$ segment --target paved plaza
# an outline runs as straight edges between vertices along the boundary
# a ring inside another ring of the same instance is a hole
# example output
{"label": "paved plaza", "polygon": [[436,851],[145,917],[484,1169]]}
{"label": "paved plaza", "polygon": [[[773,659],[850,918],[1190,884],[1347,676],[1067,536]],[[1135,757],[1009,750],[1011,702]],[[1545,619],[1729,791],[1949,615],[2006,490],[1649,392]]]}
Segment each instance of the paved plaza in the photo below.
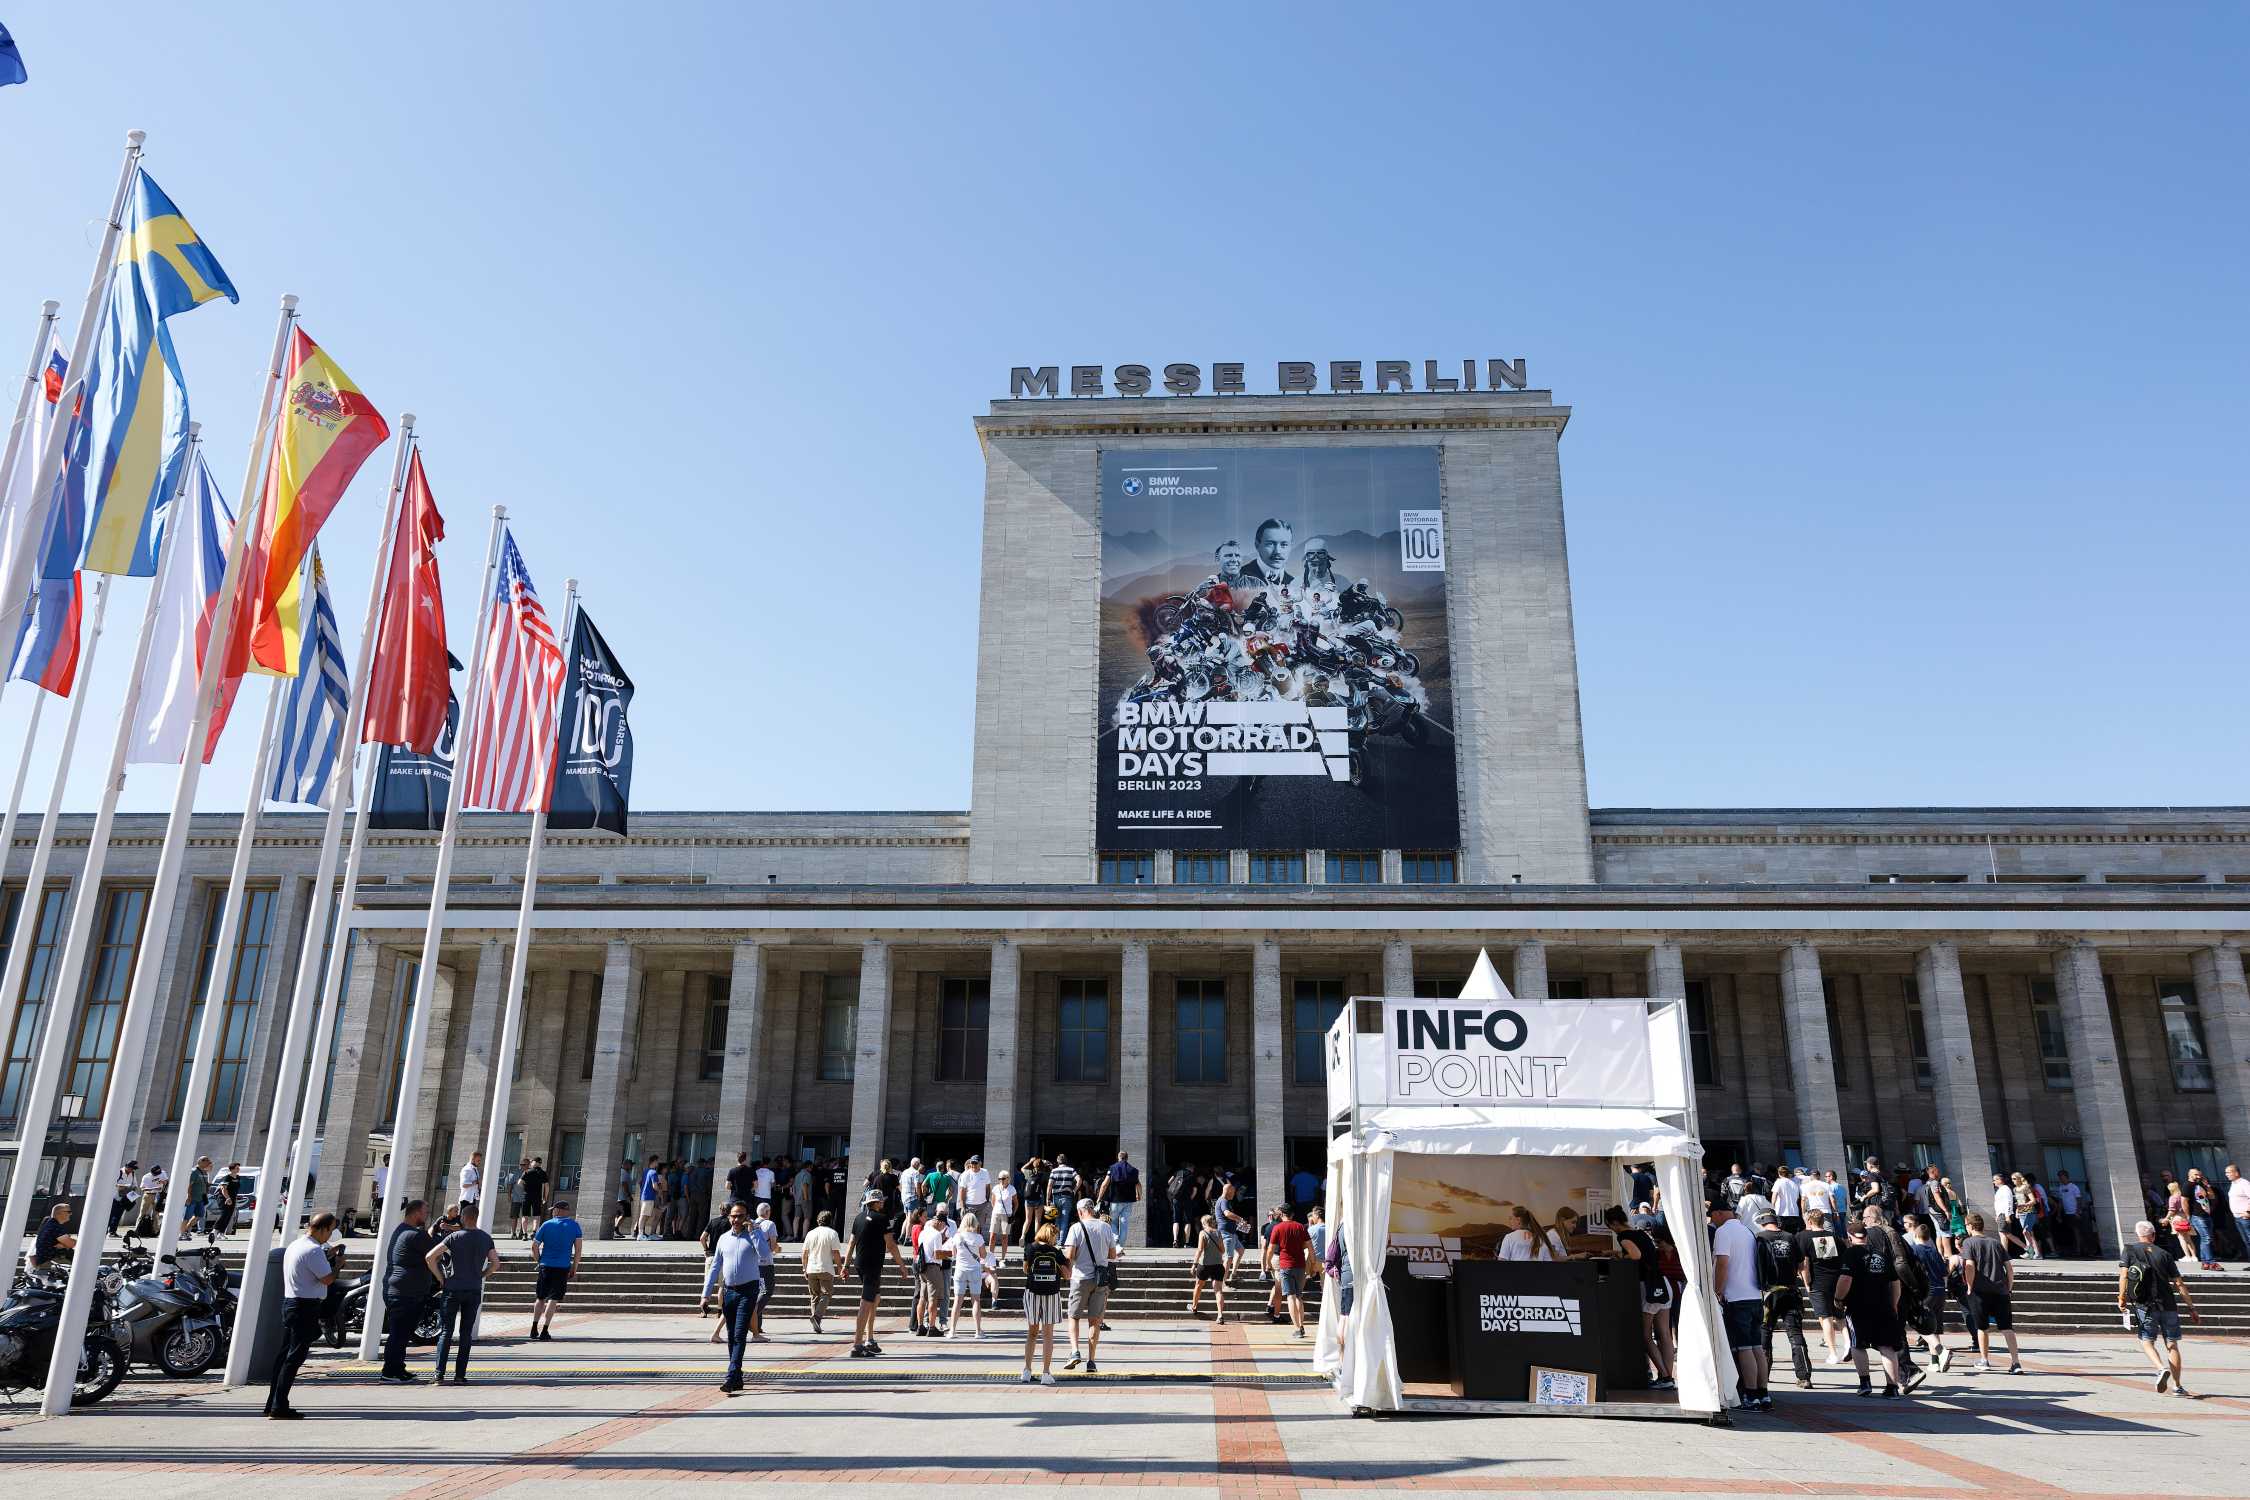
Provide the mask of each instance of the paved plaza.
{"label": "paved plaza", "polygon": [[298,1390],[310,1421],[281,1427],[258,1416],[261,1392],[135,1379],[91,1413],[49,1422],[26,1403],[0,1420],[0,1461],[19,1484],[46,1490],[217,1498],[305,1485],[373,1500],[500,1495],[710,1496],[735,1490],[804,1496],[841,1482],[864,1494],[905,1495],[938,1487],[1152,1485],[1211,1495],[1279,1495],[1333,1488],[1425,1493],[2009,1495],[2238,1495],[2250,1401],[2250,1343],[2203,1338],[2188,1345],[2193,1402],[2153,1393],[2139,1352],[2124,1336],[2034,1340],[2024,1376],[1940,1374],[1911,1402],[1860,1401],[1844,1372],[1819,1369],[1813,1394],[1784,1390],[1777,1415],[1738,1415],[1732,1426],[1591,1419],[1420,1417],[1352,1419],[1309,1371],[1308,1347],[1267,1326],[1123,1323],[1104,1339],[1099,1380],[1064,1374],[1057,1389],[1015,1384],[1020,1322],[996,1317],[984,1343],[889,1337],[881,1361],[850,1360],[845,1339],[785,1326],[756,1355],[750,1388],[732,1399],[715,1390],[721,1364],[704,1322],[682,1317],[560,1317],[553,1343],[523,1343],[523,1316],[493,1316],[466,1387],[383,1387],[346,1352],[316,1356]]}

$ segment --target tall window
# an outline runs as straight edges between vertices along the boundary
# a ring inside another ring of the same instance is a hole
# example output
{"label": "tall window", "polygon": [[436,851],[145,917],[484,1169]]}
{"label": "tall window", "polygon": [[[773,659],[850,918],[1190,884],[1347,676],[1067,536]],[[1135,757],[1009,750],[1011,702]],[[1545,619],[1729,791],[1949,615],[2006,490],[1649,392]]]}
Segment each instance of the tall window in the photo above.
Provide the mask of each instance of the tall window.
{"label": "tall window", "polygon": [[1153,854],[1132,852],[1114,853],[1104,852],[1098,858],[1098,882],[1107,885],[1131,885],[1148,884],[1153,881]]}
{"label": "tall window", "polygon": [[2050,1090],[2069,1090],[2073,1084],[2065,1027],[2054,984],[2047,980],[2033,980],[2031,984],[2032,1012],[2045,1083]]}
{"label": "tall window", "polygon": [[420,960],[402,960],[397,968],[393,1008],[395,1020],[390,1053],[390,1062],[379,1107],[383,1130],[388,1130],[396,1121],[396,1107],[403,1071],[406,1039],[411,1027],[419,976]]}
{"label": "tall window", "polygon": [[[1840,1006],[1837,996],[1834,980],[1824,977],[1822,982],[1831,1067],[1837,1089],[1841,1091],[1850,1089],[1850,1075],[1846,1062]],[[1855,1156],[1851,1160],[1857,1161],[1862,1158]]]}
{"label": "tall window", "polygon": [[2175,1087],[2183,1091],[2211,1091],[2214,1087],[2214,1077],[2206,1047],[2197,996],[2191,980],[2167,980],[2158,984],[2159,1005]]}
{"label": "tall window", "polygon": [[1691,1066],[1697,1087],[1714,1088],[1720,1086],[1721,1080],[1716,1063],[1711,1031],[1711,1011],[1708,980],[1692,979],[1685,983]]}
{"label": "tall window", "polygon": [[1060,981],[1058,1016],[1057,1080],[1061,1082],[1106,1082],[1109,1075],[1109,1006],[1106,977],[1065,978]]}
{"label": "tall window", "polygon": [[[47,889],[42,896],[39,919],[28,940],[33,942],[12,1034],[8,1039],[4,1074],[0,1074],[0,1119],[12,1122],[19,1116],[30,1073],[42,1019],[48,1007],[68,905],[68,889]],[[22,894],[19,889],[8,892],[11,937]]]}
{"label": "tall window", "polygon": [[1326,853],[1326,880],[1328,884],[1381,883],[1382,876],[1381,852],[1373,850],[1331,850]]}
{"label": "tall window", "polygon": [[573,974],[571,984],[573,1004],[582,1005],[584,1018],[581,1078],[589,1080],[593,1077],[599,1036],[601,1003],[601,981],[599,976],[588,974]]}
{"label": "tall window", "polygon": [[1175,1083],[1225,1083],[1227,1075],[1225,985],[1221,979],[1178,979],[1175,1002]]}
{"label": "tall window", "polygon": [[1323,1040],[1342,1010],[1346,1000],[1342,979],[1300,978],[1294,981],[1291,1015],[1292,1081],[1297,1084],[1319,1084],[1324,1078]]}
{"label": "tall window", "polygon": [[[236,1119],[252,1024],[270,947],[272,922],[277,892],[272,888],[247,888],[238,941],[223,996],[218,1047],[201,1118],[217,1123]],[[188,1108],[186,1094],[200,1035],[205,997],[211,992],[218,940],[226,903],[223,894],[213,900],[206,925],[168,1117],[181,1120]]]}
{"label": "tall window", "polygon": [[1287,852],[1253,852],[1249,857],[1249,879],[1251,883],[1274,884],[1303,884],[1306,876],[1305,859],[1302,851]]}
{"label": "tall window", "polygon": [[985,1082],[988,1058],[989,980],[979,977],[944,978],[940,993],[939,1040],[936,1077],[941,1082]]}
{"label": "tall window", "polygon": [[1451,851],[1407,851],[1402,854],[1401,877],[1403,883],[1453,883],[1457,880],[1455,852]]}
{"label": "tall window", "polygon": [[1934,1088],[1934,1076],[1923,1010],[1919,997],[1917,981],[1909,978],[1902,981],[1910,1053],[1916,1086],[1922,1088]]}
{"label": "tall window", "polygon": [[111,1068],[146,909],[148,891],[134,886],[105,892],[98,938],[68,1082],[61,1093],[81,1095],[87,1102],[85,1116],[91,1118],[100,1116],[111,1082]]}
{"label": "tall window", "polygon": [[714,974],[706,976],[706,1003],[698,1077],[705,1080],[723,1077],[730,1014],[731,976]]}
{"label": "tall window", "polygon": [[1227,851],[1210,851],[1202,852],[1180,851],[1174,855],[1174,883],[1189,885],[1213,885],[1231,883],[1230,857]]}
{"label": "tall window", "polygon": [[853,1081],[856,1071],[856,1049],[859,1000],[857,975],[830,973],[824,975],[818,1077],[825,1081]]}

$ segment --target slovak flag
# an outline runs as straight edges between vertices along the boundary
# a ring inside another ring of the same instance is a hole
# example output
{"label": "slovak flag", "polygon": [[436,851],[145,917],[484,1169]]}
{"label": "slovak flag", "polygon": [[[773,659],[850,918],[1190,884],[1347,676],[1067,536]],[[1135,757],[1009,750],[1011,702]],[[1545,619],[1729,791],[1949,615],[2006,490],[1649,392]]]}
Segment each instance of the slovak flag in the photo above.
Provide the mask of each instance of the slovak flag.
{"label": "slovak flag", "polygon": [[[128,762],[139,764],[179,764],[184,761],[200,671],[216,615],[215,606],[235,521],[198,449],[193,472],[180,502],[185,514],[167,517],[165,524],[189,525],[170,551],[157,584],[159,597],[148,662],[135,705]],[[202,756],[208,764],[241,681],[239,675],[222,681]]]}

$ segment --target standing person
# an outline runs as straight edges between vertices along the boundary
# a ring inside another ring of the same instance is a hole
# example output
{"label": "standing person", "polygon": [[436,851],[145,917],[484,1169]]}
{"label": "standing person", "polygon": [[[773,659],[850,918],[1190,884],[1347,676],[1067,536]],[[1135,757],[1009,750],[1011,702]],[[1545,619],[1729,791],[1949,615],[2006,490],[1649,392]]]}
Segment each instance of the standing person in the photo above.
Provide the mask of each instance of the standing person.
{"label": "standing person", "polygon": [[296,1420],[304,1415],[289,1402],[293,1383],[320,1332],[328,1290],[336,1278],[340,1253],[331,1256],[327,1243],[337,1223],[335,1214],[324,1211],[313,1215],[303,1236],[292,1243],[284,1255],[282,1271],[288,1306],[285,1312],[282,1349],[270,1383],[263,1414],[269,1419]]}
{"label": "standing person", "polygon": [[[2191,1320],[2200,1323],[2200,1316],[2180,1275],[2176,1257],[2158,1244],[2156,1225],[2144,1219],[2135,1225],[2137,1244],[2127,1247],[2119,1261],[2118,1306],[2132,1318],[2142,1348],[2156,1370],[2155,1390],[2162,1394],[2169,1387],[2179,1398],[2191,1397],[2184,1384],[2178,1302],[2185,1299]],[[2160,1339],[2165,1347],[2161,1354],[2157,1348]]]}
{"label": "standing person", "polygon": [[[1093,1200],[1083,1199],[1077,1204],[1078,1220],[1071,1230],[1064,1251],[1071,1273],[1070,1304],[1072,1354],[1065,1369],[1076,1369],[1081,1362],[1080,1346],[1083,1328],[1083,1360],[1088,1374],[1097,1373],[1096,1355],[1109,1290],[1114,1281],[1114,1265],[1119,1253],[1115,1232],[1099,1218]],[[1058,1154],[1058,1171],[1063,1159]]]}
{"label": "standing person", "polygon": [[907,1270],[881,1188],[869,1188],[847,1244],[844,1270],[847,1274],[857,1265],[860,1282],[860,1296],[851,1357],[872,1357],[882,1352],[876,1341],[876,1324],[885,1258],[896,1264],[902,1273]]}
{"label": "standing person", "polygon": [[2007,1373],[2022,1375],[2019,1346],[2012,1325],[2012,1263],[2003,1242],[1987,1233],[1989,1225],[1983,1213],[1973,1212],[1966,1215],[1966,1236],[1960,1246],[1963,1316],[1978,1356],[1977,1373],[1991,1373],[1989,1326],[2004,1333],[2010,1361]]}
{"label": "standing person", "polygon": [[520,1175],[519,1181],[523,1192],[523,1210],[525,1217],[525,1233],[532,1236],[546,1219],[548,1208],[547,1195],[552,1180],[540,1156],[532,1156]]}
{"label": "standing person", "polygon": [[1900,1362],[1904,1341],[1899,1312],[1901,1285],[1886,1242],[1875,1233],[1865,1230],[1846,1249],[1844,1274],[1839,1278],[1837,1291],[1853,1327],[1853,1362],[1858,1376],[1858,1395],[1873,1396],[1867,1354],[1870,1347],[1875,1350],[1885,1373],[1884,1398],[1901,1398],[1905,1381]]}
{"label": "standing person", "polygon": [[791,1236],[801,1241],[815,1225],[817,1208],[815,1201],[815,1177],[810,1160],[799,1162],[791,1176],[788,1191],[791,1209],[788,1229]]}
{"label": "standing person", "polygon": [[405,1205],[386,1252],[386,1272],[382,1292],[384,1307],[384,1357],[380,1380],[394,1384],[418,1384],[420,1379],[407,1368],[406,1359],[411,1338],[439,1287],[426,1259],[435,1244],[427,1229],[429,1213],[426,1201],[416,1198]]}
{"label": "standing person", "polygon": [[2013,1173],[2009,1185],[2014,1204],[2016,1221],[2021,1233],[2026,1255],[2035,1260],[2044,1258],[2037,1232],[2041,1217],[2038,1195],[2032,1185],[2021,1172]]}
{"label": "standing person", "polygon": [[532,1232],[538,1269],[529,1338],[540,1341],[552,1341],[551,1322],[580,1266],[584,1235],[582,1226],[570,1214],[570,1203],[559,1199],[555,1204],[553,1217],[544,1219]]}
{"label": "standing person", "polygon": [[459,1208],[460,1227],[445,1236],[424,1256],[428,1268],[440,1281],[442,1299],[440,1329],[435,1355],[435,1382],[445,1384],[445,1366],[449,1349],[454,1350],[454,1385],[465,1384],[486,1277],[501,1265],[493,1237],[480,1226],[480,1211],[476,1203],[464,1201]]}
{"label": "standing person", "polygon": [[208,1156],[199,1156],[191,1168],[182,1208],[180,1234],[183,1239],[193,1230],[201,1228],[206,1221],[206,1200],[210,1193],[212,1162]]}
{"label": "standing person", "polygon": [[1129,1161],[1128,1153],[1121,1150],[1109,1168],[1097,1196],[1097,1201],[1108,1205],[1115,1233],[1120,1244],[1129,1243],[1133,1212],[1141,1197],[1140,1171]]}
{"label": "standing person", "polygon": [[473,1150],[459,1171],[457,1199],[464,1204],[478,1202],[482,1188],[483,1168],[481,1150]]}
{"label": "standing person", "polygon": [[390,1157],[387,1153],[371,1173],[372,1215],[379,1223],[386,1200],[385,1196],[389,1175]]}
{"label": "standing person", "polygon": [[[913,1157],[897,1178],[895,1190],[898,1196],[900,1214],[909,1218],[918,1213],[922,1206],[926,1173],[920,1157]],[[890,1166],[886,1161],[885,1170]]]}
{"label": "standing person", "polygon": [[1950,1369],[1951,1353],[1944,1340],[1944,1322],[1948,1283],[1948,1268],[1946,1258],[1933,1242],[1933,1232],[1928,1219],[1918,1217],[1909,1223],[1907,1249],[1922,1270],[1926,1288],[1917,1328],[1910,1328],[1910,1334],[1918,1331],[1931,1351],[1936,1368],[1942,1372]]}
{"label": "standing person", "polygon": [[1772,1201],[1779,1229],[1792,1237],[1804,1228],[1802,1187],[1797,1177],[1786,1169],[1777,1173],[1773,1188]]}
{"label": "standing person", "polygon": [[642,1240],[658,1239],[662,1237],[661,1209],[663,1176],[660,1157],[651,1154],[640,1176],[638,1192],[639,1205],[636,1238]]}
{"label": "standing person", "polygon": [[748,1153],[738,1151],[736,1163],[724,1174],[729,1203],[737,1202],[748,1204],[753,1200],[756,1169],[749,1164]]}
{"label": "standing person", "polygon": [[833,1214],[823,1208],[816,1213],[813,1227],[802,1237],[801,1266],[807,1284],[812,1332],[818,1336],[822,1331],[822,1321],[839,1273],[842,1253],[840,1236],[833,1227]]}
{"label": "standing person", "polygon": [[212,1242],[232,1232],[235,1217],[239,1208],[241,1193],[240,1161],[230,1163],[225,1171],[219,1175],[214,1187],[216,1216],[209,1231]]}
{"label": "standing person", "polygon": [[1676,1390],[1673,1373],[1674,1356],[1670,1320],[1672,1302],[1670,1285],[1663,1273],[1656,1243],[1650,1232],[1632,1225],[1623,1207],[1613,1204],[1606,1209],[1603,1221],[1617,1240],[1626,1259],[1633,1264],[1639,1283],[1645,1350],[1655,1374],[1651,1390]]}
{"label": "standing person", "polygon": [[529,1166],[528,1158],[522,1158],[515,1169],[503,1172],[503,1185],[507,1195],[510,1213],[510,1233],[512,1239],[524,1239],[528,1233],[525,1221],[525,1192],[523,1177]]}
{"label": "standing person", "polygon": [[1250,1234],[1251,1225],[1237,1210],[1239,1188],[1229,1174],[1222,1173],[1216,1183],[1213,1213],[1227,1251],[1225,1270],[1228,1281],[1238,1268]]}
{"label": "standing person", "polygon": [[962,1214],[976,1213],[989,1242],[999,1239],[999,1227],[995,1221],[991,1203],[994,1181],[992,1174],[985,1170],[981,1156],[971,1154],[957,1177],[956,1194]]}
{"label": "standing person", "polygon": [[1020,1237],[1027,1245],[1049,1201],[1046,1189],[1047,1168],[1043,1159],[1035,1155],[1024,1163],[1018,1174],[1018,1183],[1023,1203],[1023,1222]]}
{"label": "standing person", "polygon": [[2084,1200],[2084,1191],[2071,1177],[2066,1168],[2056,1173],[2057,1180],[2051,1195],[2056,1212],[2053,1227],[2059,1253],[2072,1258],[2080,1255],[2079,1216]]}
{"label": "standing person", "polygon": [[1937,1213],[1940,1217],[1937,1229],[1937,1247],[1942,1255],[1951,1256],[1958,1254],[1958,1246],[1966,1233],[1966,1203],[1949,1177],[1941,1177],[1936,1194]]}
{"label": "standing person", "polygon": [[106,1234],[113,1237],[117,1234],[119,1226],[131,1205],[137,1179],[138,1166],[136,1161],[128,1161],[121,1166],[113,1189],[113,1195],[109,1210]]}
{"label": "standing person", "polygon": [[1058,1219],[1068,1220],[1073,1214],[1078,1194],[1078,1172],[1070,1164],[1065,1153],[1058,1151],[1048,1173],[1047,1186],[1047,1201],[1057,1209]]}
{"label": "standing person", "polygon": [[1192,1163],[1183,1162],[1171,1175],[1166,1184],[1173,1248],[1185,1248],[1201,1231],[1201,1197]]}
{"label": "standing person", "polygon": [[1309,1231],[1298,1219],[1296,1209],[1285,1209],[1268,1238],[1266,1253],[1270,1258],[1280,1294],[1285,1299],[1295,1339],[1306,1338],[1304,1305],[1306,1268],[1308,1263],[1311,1239]]}
{"label": "standing person", "polygon": [[950,1259],[952,1234],[945,1208],[938,1206],[932,1209],[915,1234],[916,1285],[914,1335],[925,1337],[939,1337],[944,1331],[941,1324],[945,1308],[946,1262]]}
{"label": "standing person", "polygon": [[1190,1317],[1199,1316],[1200,1298],[1205,1284],[1212,1287],[1215,1299],[1214,1326],[1224,1325],[1224,1307],[1226,1246],[1213,1215],[1202,1215],[1194,1248],[1194,1270],[1190,1301],[1186,1309]]}
{"label": "standing person", "polygon": [[987,1241],[981,1230],[981,1222],[975,1213],[964,1211],[958,1232],[952,1236],[950,1243],[953,1270],[951,1303],[947,1310],[945,1339],[951,1340],[957,1335],[959,1315],[965,1298],[972,1316],[972,1340],[983,1339],[981,1297],[984,1281],[984,1260]]}
{"label": "standing person", "polygon": [[1062,1314],[1062,1294],[1066,1265],[1053,1224],[1042,1224],[1026,1243],[1024,1257],[1024,1303],[1026,1323],[1023,1370],[1018,1380],[1028,1385],[1034,1379],[1031,1365],[1035,1348],[1044,1347],[1039,1382],[1050,1387],[1057,1384],[1053,1373],[1054,1329]]}
{"label": "standing person", "polygon": [[997,1262],[1005,1265],[1007,1251],[1013,1238],[1019,1197],[1011,1172],[1003,1168],[992,1190],[991,1225],[991,1237]]}
{"label": "standing person", "polygon": [[2237,1164],[2229,1163],[2225,1169],[2227,1181],[2227,1195],[2230,1214],[2234,1218],[2245,1257],[2250,1259],[2250,1179],[2246,1179]]}
{"label": "standing person", "polygon": [[1795,1235],[1785,1229],[1778,1214],[1769,1210],[1759,1216],[1755,1243],[1762,1260],[1765,1286],[1762,1295],[1761,1352],[1765,1371],[1773,1369],[1772,1337],[1778,1329],[1788,1341],[1796,1383],[1801,1390],[1812,1387],[1810,1356],[1801,1326],[1803,1303],[1802,1251]]}
{"label": "standing person", "polygon": [[1711,1202],[1707,1213],[1714,1230],[1713,1249],[1715,1260],[1713,1285],[1730,1349],[1734,1355],[1744,1405],[1753,1410],[1771,1410],[1773,1403],[1766,1387],[1766,1363],[1761,1319],[1762,1303],[1756,1260],[1758,1249],[1753,1232],[1736,1217],[1734,1206],[1724,1196]]}
{"label": "standing person", "polygon": [[2223,1269],[2218,1259],[2214,1228],[2219,1216],[2220,1201],[2215,1187],[2199,1168],[2190,1170],[2186,1186],[2200,1269],[2214,1271]]}
{"label": "standing person", "polygon": [[728,1365],[719,1389],[730,1395],[743,1389],[742,1365],[745,1342],[753,1337],[752,1325],[761,1284],[760,1254],[748,1209],[738,1202],[728,1207],[729,1230],[718,1238],[703,1286],[698,1311],[710,1311],[714,1290],[722,1290],[720,1316],[727,1335]]}
{"label": "standing person", "polygon": [[758,1296],[752,1311],[752,1332],[754,1342],[766,1342],[762,1324],[764,1308],[773,1296],[775,1281],[773,1268],[775,1255],[781,1239],[779,1226],[774,1219],[771,1201],[758,1205],[751,1226],[752,1232],[758,1243],[761,1283]]}
{"label": "standing person", "polygon": [[770,1208],[775,1194],[776,1174],[770,1161],[761,1159],[754,1169],[751,1205],[754,1215],[760,1207]]}

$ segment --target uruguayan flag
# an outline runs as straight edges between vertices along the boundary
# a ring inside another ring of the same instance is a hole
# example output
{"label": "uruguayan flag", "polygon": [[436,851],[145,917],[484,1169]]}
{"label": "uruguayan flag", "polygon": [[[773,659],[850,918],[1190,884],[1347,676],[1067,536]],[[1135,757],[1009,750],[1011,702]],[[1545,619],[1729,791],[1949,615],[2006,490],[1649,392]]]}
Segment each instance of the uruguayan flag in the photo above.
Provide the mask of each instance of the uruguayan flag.
{"label": "uruguayan flag", "polygon": [[266,794],[269,801],[326,806],[335,788],[349,778],[336,775],[343,724],[347,711],[349,688],[337,621],[316,547],[310,557],[314,586],[313,628],[304,634],[297,675],[292,680],[274,753],[274,775]]}

